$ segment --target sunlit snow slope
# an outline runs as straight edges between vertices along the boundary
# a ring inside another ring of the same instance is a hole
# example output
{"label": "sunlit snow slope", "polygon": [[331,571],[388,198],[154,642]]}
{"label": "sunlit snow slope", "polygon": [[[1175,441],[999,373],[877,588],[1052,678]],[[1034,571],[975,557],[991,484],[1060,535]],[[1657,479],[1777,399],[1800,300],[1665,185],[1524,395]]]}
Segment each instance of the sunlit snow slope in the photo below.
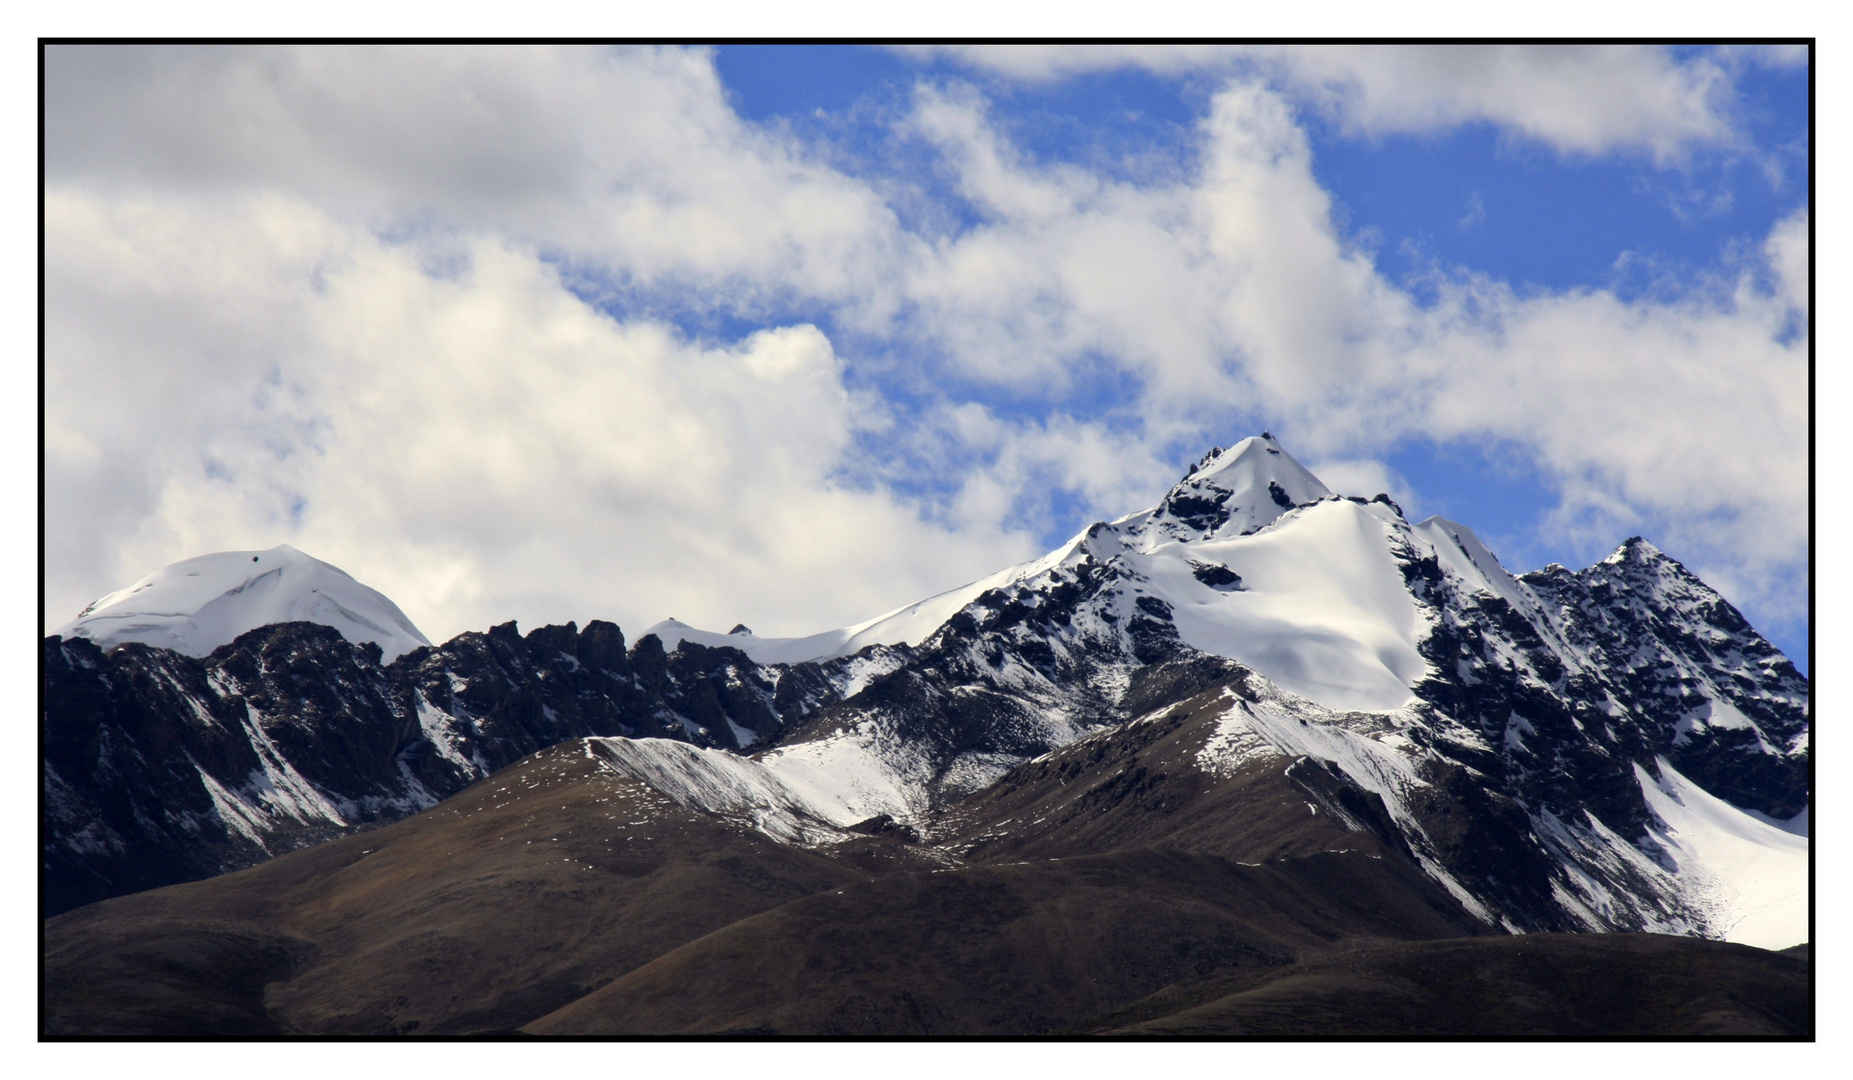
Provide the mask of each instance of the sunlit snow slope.
{"label": "sunlit snow slope", "polygon": [[1209,455],[1160,505],[1090,529],[1050,554],[852,627],[803,638],[775,639],[700,631],[672,619],[649,628],[670,650],[681,640],[737,647],[759,662],[793,662],[850,654],[872,643],[918,645],[983,593],[1040,577],[1086,559],[1117,560],[1146,583],[1133,594],[1168,602],[1181,640],[1200,651],[1232,658],[1263,673],[1288,690],[1333,708],[1395,709],[1410,701],[1410,688],[1427,670],[1415,646],[1425,630],[1391,553],[1388,533],[1401,518],[1384,503],[1366,504],[1340,498],[1282,450],[1272,436],[1261,436]]}
{"label": "sunlit snow slope", "polygon": [[277,623],[310,622],[332,626],[350,641],[379,643],[385,662],[429,642],[392,601],[339,569],[285,544],[268,550],[219,552],[174,563],[88,605],[74,620],[52,632],[62,637],[85,637],[106,650],[123,642],[139,642],[202,657],[251,630]]}
{"label": "sunlit snow slope", "polygon": [[1687,887],[1685,891],[1706,911],[1713,932],[1727,940],[1776,950],[1809,940],[1808,870],[1810,838],[1756,818],[1703,790],[1661,758],[1656,763],[1662,775],[1657,779],[1636,765],[1637,776],[1644,794],[1658,821],[1654,831]]}

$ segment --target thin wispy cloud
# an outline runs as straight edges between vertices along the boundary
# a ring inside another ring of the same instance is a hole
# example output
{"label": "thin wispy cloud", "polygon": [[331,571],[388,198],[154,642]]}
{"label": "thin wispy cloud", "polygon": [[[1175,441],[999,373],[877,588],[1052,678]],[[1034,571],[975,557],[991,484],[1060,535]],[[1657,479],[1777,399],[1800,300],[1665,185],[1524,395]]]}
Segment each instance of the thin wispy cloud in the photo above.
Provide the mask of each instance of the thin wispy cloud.
{"label": "thin wispy cloud", "polygon": [[1470,196],[1466,211],[1456,223],[1463,230],[1469,230],[1485,221],[1486,213],[1483,197],[1476,191]]}
{"label": "thin wispy cloud", "polygon": [[1725,51],[1681,60],[1666,48],[1598,45],[1435,45],[1187,46],[1073,44],[909,47],[921,55],[946,55],[975,70],[1016,80],[1051,82],[1078,75],[1133,68],[1165,75],[1259,72],[1355,134],[1366,137],[1443,131],[1463,124],[1487,123],[1570,154],[1597,154],[1636,149],[1670,161],[1695,146],[1739,139],[1731,69],[1750,62],[1785,66],[1806,61],[1793,50]]}

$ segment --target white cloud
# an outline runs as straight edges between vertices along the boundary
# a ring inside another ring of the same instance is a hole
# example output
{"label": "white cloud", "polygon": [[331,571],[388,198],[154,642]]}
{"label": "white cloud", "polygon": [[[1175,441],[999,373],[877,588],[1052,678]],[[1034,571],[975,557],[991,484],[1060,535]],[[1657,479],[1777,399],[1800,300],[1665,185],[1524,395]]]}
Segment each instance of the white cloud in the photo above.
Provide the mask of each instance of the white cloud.
{"label": "white cloud", "polygon": [[1692,145],[1728,141],[1734,133],[1731,115],[1733,88],[1725,68],[1705,55],[1676,61],[1665,49],[1645,46],[1548,45],[1413,45],[1394,48],[1339,46],[1276,49],[1268,60],[1281,68],[1289,84],[1354,131],[1371,137],[1404,132],[1434,132],[1466,123],[1485,122],[1565,151],[1588,155],[1639,147],[1669,161]]}
{"label": "white cloud", "polygon": [[[1564,498],[1554,525],[1560,542],[1587,544],[1599,528],[1614,531],[1601,545],[1648,526],[1702,570],[1739,582],[1776,582],[1807,559],[1807,341],[1787,332],[1793,307],[1806,297],[1806,210],[1778,224],[1766,247],[1768,267],[1745,267],[1738,279],[1690,282],[1674,295],[1625,300],[1603,289],[1529,294],[1471,275],[1439,279],[1439,301],[1426,307],[1379,274],[1370,255],[1346,245],[1312,169],[1310,146],[1280,94],[1242,81],[1217,93],[1204,120],[1197,168],[1171,185],[1136,187],[1062,166],[1043,167],[1012,151],[971,94],[929,92],[920,98],[921,126],[939,139],[965,190],[988,214],[984,223],[939,246],[906,289],[923,311],[919,328],[938,337],[971,378],[1059,387],[1106,357],[1137,380],[1137,393],[1115,405],[1139,417],[1132,455],[1159,461],[1162,449],[1218,436],[1213,421],[1238,409],[1276,419],[1275,428],[1312,459],[1379,453],[1409,437],[1515,443]],[[1031,485],[1008,478],[1028,471],[999,464],[973,492],[990,506]],[[1045,435],[1019,426],[1012,436],[1032,446]],[[1737,599],[1768,605],[1777,599],[1753,591]],[[1093,505],[1104,515],[1130,507]]]}
{"label": "white cloud", "polygon": [[1160,442],[1207,435],[1211,419],[1243,406],[1296,414],[1327,410],[1389,378],[1376,360],[1406,334],[1414,317],[1409,299],[1380,279],[1367,255],[1347,247],[1330,222],[1330,200],[1312,174],[1310,146],[1285,102],[1261,86],[1240,82],[1217,95],[1203,124],[1199,167],[1170,184],[1142,187],[1025,161],[987,123],[981,102],[966,95],[923,93],[919,107],[966,190],[988,210],[988,221],[938,246],[911,273],[904,292],[918,308],[916,329],[936,336],[968,376],[1012,385],[1066,386],[1102,359],[1138,379],[1139,396],[1119,403],[1142,419],[1147,437]]}
{"label": "white cloud", "polygon": [[[1182,168],[1142,182],[1034,160],[1013,146],[970,87],[923,87],[901,132],[923,141],[982,220],[958,231],[910,232],[871,186],[835,171],[790,138],[741,122],[702,53],[440,49],[60,54],[47,66],[47,622],[157,565],[205,550],[288,539],[389,592],[435,635],[503,619],[620,618],[627,630],[669,614],[708,625],[800,632],[868,616],[1023,557],[1064,499],[1104,518],[1147,504],[1236,417],[1259,417],[1339,485],[1408,494],[1378,462],[1404,439],[1499,441],[1517,447],[1562,494],[1555,535],[1605,544],[1642,528],[1766,609],[1793,608],[1806,558],[1806,345],[1793,331],[1807,292],[1807,209],[1780,223],[1742,277],[1631,301],[1602,290],[1526,293],[1466,275],[1438,278],[1439,302],[1419,303],[1338,229],[1294,101],[1319,98],[1367,131],[1488,119],[1571,149],[1711,138],[1700,119],[1676,120],[1712,76],[1651,50],[1583,55],[1481,54],[1443,69],[1410,55],[1258,60],[1213,93]],[[695,341],[656,321],[602,315],[561,285],[556,265],[596,283],[645,283],[699,311],[746,314],[764,333]],[[1579,127],[1581,78],[1637,82],[1609,127]],[[779,314],[781,297],[835,318],[869,355],[844,356],[807,320]],[[1084,52],[1011,54],[1048,65],[1126,61]],[[1626,126],[1670,109],[1659,135]],[[1141,64],[1199,63],[1153,51]]]}
{"label": "white cloud", "polygon": [[47,49],[46,169],[49,180],[110,191],[280,192],[397,232],[488,227],[565,254],[596,260],[600,270],[627,280],[729,288],[744,294],[865,295],[892,231],[892,215],[870,189],[806,158],[794,144],[738,119],[705,52],[654,48],[208,47],[61,46]]}
{"label": "white cloud", "polygon": [[1076,43],[1072,44],[953,45],[899,46],[897,51],[923,58],[937,55],[951,57],[965,66],[1018,80],[1044,82],[1124,68],[1139,68],[1168,76],[1225,67],[1246,53],[1243,46],[1209,45],[1121,45]]}
{"label": "white cloud", "polygon": [[[631,633],[668,614],[715,626],[743,620],[768,633],[807,632],[855,620],[992,570],[998,557],[1030,555],[1033,543],[978,521],[957,532],[931,526],[886,492],[847,490],[831,478],[853,435],[854,413],[831,342],[808,324],[767,329],[729,346],[695,346],[659,323],[614,321],[575,298],[533,254],[491,239],[469,244],[462,265],[434,275],[419,254],[279,200],[110,208],[80,194],[53,192],[48,218],[49,335],[62,343],[48,387],[49,533],[52,551],[102,524],[118,532],[110,552],[76,552],[52,575],[46,622],[60,622],[85,601],[156,566],[201,551],[290,541],[396,597],[429,634],[443,636],[513,617],[527,623],[616,617]],[[217,252],[225,274],[191,274],[201,248]],[[96,469],[130,460],[140,469]]]}
{"label": "white cloud", "polygon": [[1781,221],[1771,233],[1765,246],[1765,254],[1777,286],[1778,293],[1791,308],[1805,317],[1809,314],[1810,264],[1810,216],[1808,208],[1804,207]]}
{"label": "white cloud", "polygon": [[1417,496],[1408,481],[1393,469],[1379,460],[1365,458],[1317,460],[1306,462],[1307,468],[1333,491],[1339,494],[1369,498],[1380,493],[1390,495],[1413,521],[1423,516]]}
{"label": "white cloud", "polygon": [[1406,316],[1406,299],[1380,282],[1367,256],[1347,249],[1330,224],[1330,199],[1312,176],[1310,147],[1284,101],[1257,85],[1242,82],[1217,95],[1205,120],[1199,170],[1168,185],[1139,186],[1087,175],[1070,166],[1041,167],[1015,154],[985,120],[983,102],[968,94],[922,93],[919,125],[937,139],[964,190],[988,212],[988,221],[938,246],[910,271],[904,294],[919,308],[919,327],[941,339],[969,375],[1008,383],[1065,386],[1100,356],[1138,376],[1145,391],[1139,412],[1156,440],[1203,433],[1207,417],[1259,396],[1275,407],[1327,399],[1335,386],[1353,384],[1366,357],[1352,342],[1392,332]]}
{"label": "white cloud", "polygon": [[1625,302],[1601,292],[1524,299],[1481,293],[1472,302],[1491,311],[1482,327],[1433,341],[1421,363],[1453,353],[1416,417],[1434,437],[1493,436],[1523,443],[1565,491],[1566,504],[1627,508],[1614,518],[1651,521],[1659,526],[1662,546],[1691,555],[1701,567],[1766,568],[1807,559],[1807,343],[1782,341],[1786,305],[1746,284],[1734,295],[1675,303]]}
{"label": "white cloud", "polygon": [[[1258,70],[1361,137],[1433,132],[1481,121],[1566,152],[1591,155],[1633,148],[1670,161],[1694,145],[1727,142],[1735,136],[1732,63],[1707,55],[1679,59],[1657,46],[1545,45],[1475,45],[1119,46],[1076,44],[1036,46],[938,46],[913,51],[948,55],[973,68],[1013,79],[1046,81],[1123,68],[1139,68],[1163,75]],[[1792,63],[1787,54],[1771,54],[1770,63]]]}

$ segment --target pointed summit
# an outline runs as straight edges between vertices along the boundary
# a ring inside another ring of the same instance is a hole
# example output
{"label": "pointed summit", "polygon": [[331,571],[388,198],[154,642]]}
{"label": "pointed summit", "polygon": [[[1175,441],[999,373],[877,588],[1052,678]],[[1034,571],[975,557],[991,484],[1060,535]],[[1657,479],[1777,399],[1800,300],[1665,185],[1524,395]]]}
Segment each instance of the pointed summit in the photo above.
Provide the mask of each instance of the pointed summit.
{"label": "pointed summit", "polygon": [[1643,563],[1665,558],[1664,553],[1650,542],[1637,535],[1626,540],[1612,553],[1601,562],[1605,564],[1625,564],[1630,562]]}
{"label": "pointed summit", "polygon": [[1270,433],[1248,438],[1226,449],[1214,449],[1163,499],[1153,518],[1195,537],[1244,535],[1269,525],[1291,508],[1331,497],[1333,493],[1316,477],[1285,452]]}

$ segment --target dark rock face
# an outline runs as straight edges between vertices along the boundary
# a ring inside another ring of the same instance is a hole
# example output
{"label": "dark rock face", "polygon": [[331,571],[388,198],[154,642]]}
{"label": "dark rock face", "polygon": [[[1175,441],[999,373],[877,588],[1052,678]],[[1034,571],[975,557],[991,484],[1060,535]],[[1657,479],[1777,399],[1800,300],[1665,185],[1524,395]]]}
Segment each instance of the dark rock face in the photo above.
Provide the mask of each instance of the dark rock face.
{"label": "dark rock face", "polygon": [[[1634,764],[1656,773],[1655,757],[1663,756],[1684,774],[1733,804],[1785,819],[1808,805],[1809,683],[1730,604],[1676,562],[1636,538],[1607,560],[1578,574],[1554,566],[1517,579],[1538,599],[1535,609],[1523,611],[1504,598],[1453,591],[1433,561],[1406,552],[1402,570],[1414,593],[1433,607],[1439,625],[1420,648],[1436,673],[1416,689],[1423,698],[1474,729],[1495,753],[1457,747],[1457,758],[1501,778],[1512,795],[1562,818],[1589,810],[1622,835],[1637,836],[1647,814],[1632,773]],[[1705,723],[1712,712],[1724,714],[1719,722]]]}
{"label": "dark rock face", "polygon": [[1239,589],[1242,585],[1240,576],[1221,564],[1212,564],[1192,563],[1192,575],[1199,581],[1213,588],[1227,591]]}
{"label": "dark rock face", "polygon": [[104,654],[88,640],[44,640],[45,841],[43,859],[46,911],[51,914],[111,896],[232,871],[280,853],[404,817],[544,747],[587,734],[669,738],[731,750],[776,739],[790,723],[838,698],[828,673],[811,664],[792,669],[762,669],[736,650],[687,644],[671,655],[650,635],[628,650],[618,626],[596,620],[581,631],[574,625],[543,627],[521,637],[513,622],[408,654],[383,667],[377,645],[351,645],[332,628],[307,623],[279,624],[253,631],[203,659],[132,643]]}
{"label": "dark rock face", "polygon": [[[1181,648],[1162,601],[1148,596],[1125,617],[1116,614],[1128,579],[1121,568],[1089,558],[1070,570],[1056,570],[1044,579],[985,592],[918,647],[874,647],[859,655],[872,674],[852,696],[817,711],[784,736],[785,743],[815,739],[854,729],[907,762],[909,777],[921,789],[923,807],[931,813],[984,786],[1018,763],[1057,748],[1081,733],[1122,718],[1117,703],[1125,672],[1140,663],[1135,651],[1158,660]],[[802,665],[783,678],[805,677]]]}
{"label": "dark rock face", "polygon": [[377,648],[353,647],[331,628],[298,624],[258,630],[204,661],[135,643],[105,655],[87,640],[50,638],[44,642],[44,889],[48,914],[117,894],[224,872],[282,850],[317,842],[388,813],[399,816],[427,805],[405,791],[394,760],[408,725],[395,711]]}
{"label": "dark rock face", "polygon": [[[1740,807],[1786,819],[1808,806],[1809,683],[1719,595],[1671,559],[1636,537],[1603,562],[1577,574],[1555,566],[1517,578],[1516,600],[1468,590],[1411,546],[1394,550],[1411,593],[1432,612],[1436,625],[1419,648],[1432,669],[1415,693],[1464,731],[1438,725],[1422,733],[1424,745],[1452,764],[1434,774],[1417,813],[1427,833],[1451,838],[1441,859],[1492,906],[1532,929],[1583,929],[1579,921],[1563,919],[1545,877],[1555,864],[1576,864],[1616,894],[1643,900],[1638,909],[1611,913],[1615,929],[1641,929],[1643,920],[1670,909],[1636,868],[1593,860],[1570,839],[1590,816],[1650,854],[1654,849],[1638,772],[1658,776],[1660,757],[1708,791]],[[1721,729],[1693,718],[1709,710],[1755,721]]]}
{"label": "dark rock face", "polygon": [[[1637,537],[1630,540],[1611,558],[1575,575],[1557,566],[1521,578],[1553,607],[1567,641],[1593,658],[1615,696],[1650,723],[1640,735],[1652,753],[1665,756],[1678,770],[1729,802],[1784,819],[1807,808],[1809,775],[1810,683],[1725,600],[1677,562]],[[1706,705],[1713,700],[1726,702],[1752,725]]]}
{"label": "dark rock face", "polygon": [[1429,559],[1404,564],[1404,572],[1417,595],[1434,606],[1439,624],[1420,648],[1434,674],[1415,688],[1421,697],[1474,732],[1480,745],[1457,742],[1445,751],[1456,760],[1500,779],[1503,790],[1531,805],[1562,817],[1579,814],[1585,807],[1622,834],[1637,836],[1647,814],[1629,763],[1649,761],[1648,744],[1633,717],[1603,712],[1609,689],[1598,673],[1566,673],[1560,653],[1542,640],[1537,628],[1501,597],[1461,594],[1450,586]]}
{"label": "dark rock face", "polygon": [[1201,533],[1212,533],[1228,521],[1230,513],[1226,506],[1229,492],[1205,484],[1205,492],[1175,493],[1166,500],[1162,507],[1172,516],[1191,529]]}

